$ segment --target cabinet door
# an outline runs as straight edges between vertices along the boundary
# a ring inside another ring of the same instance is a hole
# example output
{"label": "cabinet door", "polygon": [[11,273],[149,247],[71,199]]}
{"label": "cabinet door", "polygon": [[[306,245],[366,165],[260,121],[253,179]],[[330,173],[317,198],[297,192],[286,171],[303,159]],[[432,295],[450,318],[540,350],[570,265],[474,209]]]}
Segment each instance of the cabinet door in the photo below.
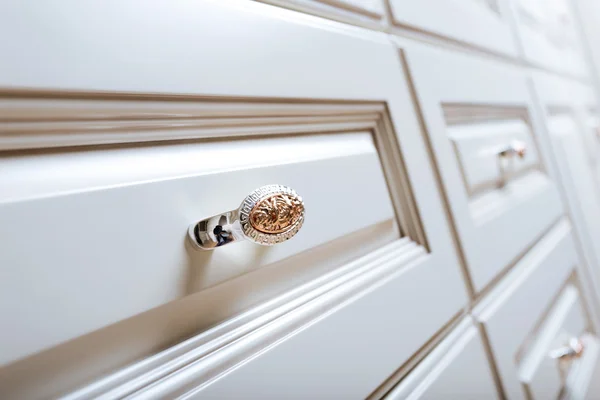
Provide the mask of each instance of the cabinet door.
{"label": "cabinet door", "polygon": [[439,36],[445,36],[458,41],[494,52],[517,56],[517,48],[511,29],[511,18],[506,0],[421,0],[417,1],[405,0],[390,0],[393,22],[398,25],[411,28],[419,31],[424,30]]}
{"label": "cabinet door", "polygon": [[584,51],[577,27],[578,21],[571,7],[571,1],[565,0],[512,0],[513,9],[515,16],[517,32],[522,49],[524,58],[533,64],[566,73],[582,76],[587,76],[589,73],[584,56]]}
{"label": "cabinet door", "polygon": [[562,395],[574,399],[594,398],[593,375],[597,371],[600,358],[599,342],[588,313],[587,305],[580,294],[579,279],[573,268],[579,262],[568,223],[564,221],[553,228],[483,300],[474,308],[474,315],[482,324],[487,336],[506,398],[511,399],[544,399],[558,398]]}
{"label": "cabinet door", "polygon": [[409,47],[406,52],[407,63],[413,80],[417,99],[442,181],[475,291],[480,291],[500,272],[514,263],[563,213],[561,200],[555,184],[548,173],[545,161],[547,150],[539,145],[545,143],[538,138],[540,127],[531,116],[532,102],[525,76],[517,71],[483,60],[421,47]]}
{"label": "cabinet door", "polygon": [[[17,0],[0,4],[0,33],[16,40],[0,42],[0,93],[2,97],[0,221],[3,250],[0,254],[1,383],[3,398],[49,398],[80,388],[72,397],[124,397],[131,394],[168,398],[209,389],[225,397],[251,393],[276,398],[364,398],[456,315],[466,304],[465,288],[437,185],[397,52],[385,35],[316,20],[292,11],[248,1],[155,1],[150,8],[142,0],[112,1],[89,4],[73,1],[49,1],[32,8]],[[189,247],[188,229],[194,222],[237,207],[249,191],[266,184],[289,184],[305,197],[306,216],[303,228],[292,240],[264,248],[247,241],[201,252]]]}
{"label": "cabinet door", "polygon": [[584,277],[583,284],[591,308],[597,313],[596,305],[598,297],[597,291],[600,286],[600,245],[597,240],[600,235],[600,188],[597,169],[598,141],[595,130],[595,119],[590,112],[595,101],[593,93],[589,87],[562,79],[541,74],[533,77],[535,92],[539,98],[540,112],[547,131],[557,169],[557,176],[561,182],[569,213],[573,221],[576,234],[581,246],[585,264],[578,266],[580,275]]}

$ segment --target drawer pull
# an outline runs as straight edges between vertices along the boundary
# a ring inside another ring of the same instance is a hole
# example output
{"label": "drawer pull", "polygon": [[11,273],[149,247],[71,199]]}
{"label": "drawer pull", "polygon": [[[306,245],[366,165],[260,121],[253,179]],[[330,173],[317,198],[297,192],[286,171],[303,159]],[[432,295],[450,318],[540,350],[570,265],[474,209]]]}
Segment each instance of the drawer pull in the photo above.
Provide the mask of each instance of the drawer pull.
{"label": "drawer pull", "polygon": [[571,338],[566,346],[561,347],[554,350],[550,352],[550,357],[555,359],[564,360],[569,360],[573,359],[578,358],[583,354],[585,347],[584,342],[579,338]]}
{"label": "drawer pull", "polygon": [[522,159],[524,158],[527,152],[527,146],[525,142],[514,140],[509,144],[498,151],[498,156],[502,158],[507,158],[517,156]]}
{"label": "drawer pull", "polygon": [[[513,140],[507,145],[497,150],[498,162],[500,172],[500,176],[498,182],[498,187],[503,187],[506,183],[508,178],[511,173],[510,171],[515,168],[514,161],[515,157],[522,159],[524,158],[527,152],[527,143],[517,140]],[[507,166],[511,169],[508,170]]]}
{"label": "drawer pull", "polygon": [[200,249],[209,250],[240,240],[248,240],[261,245],[273,245],[290,239],[299,231],[304,221],[305,210],[302,198],[291,188],[281,185],[268,185],[256,189],[245,198],[239,208],[204,219],[189,227],[189,236],[193,244]]}

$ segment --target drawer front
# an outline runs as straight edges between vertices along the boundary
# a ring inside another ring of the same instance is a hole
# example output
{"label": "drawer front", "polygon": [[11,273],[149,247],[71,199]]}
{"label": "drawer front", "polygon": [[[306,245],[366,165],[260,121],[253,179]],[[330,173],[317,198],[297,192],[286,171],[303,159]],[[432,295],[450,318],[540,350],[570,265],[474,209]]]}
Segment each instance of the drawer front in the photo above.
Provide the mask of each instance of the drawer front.
{"label": "drawer front", "polygon": [[585,262],[578,266],[578,271],[584,291],[593,315],[597,314],[596,300],[590,300],[597,297],[596,293],[600,285],[600,277],[598,273],[600,266],[600,247],[595,239],[600,233],[600,176],[597,172],[598,164],[594,164],[595,154],[599,151],[599,142],[594,131],[594,122],[590,117],[595,101],[594,93],[586,86],[568,80],[542,74],[535,74],[533,81],[535,90],[540,103],[541,114],[556,167],[556,176],[562,185],[566,205],[574,225],[574,229],[581,244],[582,256]]}
{"label": "drawer front", "polygon": [[583,338],[587,328],[587,321],[578,291],[573,285],[568,285],[561,292],[557,301],[553,306],[549,315],[544,320],[534,339],[528,344],[524,352],[519,370],[519,378],[533,399],[557,398],[563,389],[564,383],[563,376],[568,376],[572,361],[567,359],[560,361],[556,358],[563,348],[567,349],[571,340],[589,340]]}
{"label": "drawer front", "polygon": [[551,3],[538,0],[514,0],[514,12],[516,21],[518,36],[522,46],[524,58],[534,64],[562,72],[583,76],[587,76],[589,72],[585,61],[583,49],[577,30],[577,22],[571,4],[568,0],[555,1]]}
{"label": "drawer front", "polygon": [[462,322],[412,371],[385,397],[386,400],[417,399],[439,399],[443,398],[478,399],[499,399],[480,334],[472,320],[469,318]]}
{"label": "drawer front", "polygon": [[[10,346],[1,354],[3,364],[56,344],[263,267],[277,263],[282,268],[293,269],[297,264],[298,273],[288,276],[288,280],[307,281],[309,264],[307,251],[354,234],[368,242],[373,230],[377,231],[378,247],[399,239],[393,209],[378,156],[370,134],[357,133],[277,139],[241,140],[225,143],[177,145],[25,157],[6,157],[0,162],[4,171],[0,192],[5,194],[0,206],[0,220],[5,229],[2,238],[7,247],[0,257],[0,264],[14,267],[3,271],[1,302],[5,305],[18,300],[22,307],[5,309],[1,316],[12,328],[3,332],[2,341]],[[254,189],[271,183],[283,183],[301,194],[312,218],[307,218],[299,234],[290,241],[268,248],[246,241],[207,252],[186,248],[186,229],[194,222],[238,207],[242,199]],[[49,227],[51,231],[31,249],[31,233],[38,227]],[[42,339],[35,333],[29,337],[16,332],[46,332]],[[54,329],[39,314],[52,316]]]}
{"label": "drawer front", "polygon": [[580,340],[590,348],[591,357],[596,358],[596,338],[589,334],[590,325],[572,269],[578,262],[568,223],[563,221],[545,236],[519,263],[515,268],[474,310],[475,317],[483,324],[506,396],[511,399],[540,399],[555,398],[561,393],[569,392],[572,387],[569,382],[575,379],[575,375],[589,376],[589,366],[575,374],[575,366],[580,362],[566,357],[560,360],[554,358],[574,339]]}
{"label": "drawer front", "polygon": [[408,26],[415,29],[428,31],[438,36],[443,36],[495,52],[516,56],[517,52],[516,43],[511,31],[511,17],[508,8],[508,2],[504,0],[478,0],[465,2],[460,0],[423,0],[416,2],[404,0],[390,0],[393,22],[401,26]]}
{"label": "drawer front", "polygon": [[[18,52],[10,43],[0,42],[0,51],[12,61],[0,65],[0,87],[31,89],[1,89],[0,96],[13,110],[0,115],[1,184],[0,219],[6,250],[0,257],[0,315],[10,329],[3,330],[0,381],[4,398],[48,398],[71,392],[73,398],[143,396],[159,393],[166,398],[199,390],[234,390],[221,384],[240,378],[239,390],[253,389],[251,376],[266,384],[256,391],[283,397],[291,392],[304,399],[325,392],[342,398],[365,397],[462,310],[468,299],[433,170],[422,163],[429,156],[395,46],[382,34],[353,29],[251,1],[176,3],[159,0],[140,22],[137,2],[82,7],[78,2],[48,2],[35,10],[16,1],[0,5],[0,32],[13,36],[26,20],[39,31],[21,37]],[[266,248],[244,240],[203,253],[189,246],[188,227],[200,220],[238,207],[247,194],[266,183],[292,186],[305,199],[305,223],[295,238]],[[97,21],[110,19],[114,37],[101,34]],[[213,38],[189,49],[189,36]],[[226,34],[223,20],[237,29]],[[269,385],[277,372],[282,385]],[[321,387],[323,373],[333,377]],[[347,386],[347,376],[361,376]],[[77,79],[68,72],[78,65]],[[47,24],[34,23],[42,14]],[[365,374],[364,364],[376,366]]]}
{"label": "drawer front", "polygon": [[466,260],[475,292],[480,292],[500,272],[516,261],[564,212],[557,187],[546,171],[543,154],[547,149],[539,147],[542,138],[538,136],[541,127],[532,116],[533,105],[525,77],[517,72],[486,62],[437,50],[414,47],[407,50],[407,59],[434,154]]}

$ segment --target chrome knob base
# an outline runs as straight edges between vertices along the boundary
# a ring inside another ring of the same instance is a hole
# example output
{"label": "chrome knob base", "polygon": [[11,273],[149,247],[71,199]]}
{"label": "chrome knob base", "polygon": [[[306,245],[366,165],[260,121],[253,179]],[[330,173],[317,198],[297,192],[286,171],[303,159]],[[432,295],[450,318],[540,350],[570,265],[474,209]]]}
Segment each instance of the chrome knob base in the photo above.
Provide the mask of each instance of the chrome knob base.
{"label": "chrome knob base", "polygon": [[269,246],[289,240],[299,231],[303,224],[305,211],[302,198],[291,188],[281,185],[267,185],[257,189],[247,196],[238,209],[230,211],[204,219],[190,226],[188,230],[188,235],[194,245],[198,248],[208,250],[241,240],[249,240],[257,244]]}

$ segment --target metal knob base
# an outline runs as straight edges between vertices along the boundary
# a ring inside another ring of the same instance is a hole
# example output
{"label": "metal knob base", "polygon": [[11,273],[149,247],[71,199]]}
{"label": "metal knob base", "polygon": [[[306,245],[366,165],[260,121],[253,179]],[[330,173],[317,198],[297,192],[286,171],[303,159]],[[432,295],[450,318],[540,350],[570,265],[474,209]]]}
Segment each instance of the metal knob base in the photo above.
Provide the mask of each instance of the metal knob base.
{"label": "metal knob base", "polygon": [[204,250],[211,250],[227,244],[242,240],[249,240],[257,244],[270,246],[291,239],[303,225],[305,212],[303,200],[293,189],[282,185],[268,185],[257,189],[246,197],[238,209],[222,213],[202,220],[190,226],[188,230],[188,235],[195,247]]}

